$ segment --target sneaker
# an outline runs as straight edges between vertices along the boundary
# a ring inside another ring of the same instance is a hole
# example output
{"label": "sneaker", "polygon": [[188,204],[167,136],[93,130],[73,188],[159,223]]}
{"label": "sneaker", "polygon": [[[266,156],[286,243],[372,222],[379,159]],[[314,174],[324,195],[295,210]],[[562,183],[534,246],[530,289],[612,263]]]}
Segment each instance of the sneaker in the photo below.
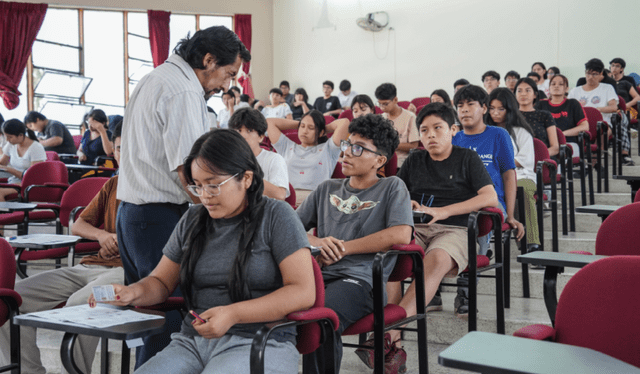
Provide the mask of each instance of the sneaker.
{"label": "sneaker", "polygon": [[[358,356],[369,369],[374,369],[374,339],[372,333],[369,338],[363,345],[372,348],[358,348],[355,352]],[[390,334],[386,333],[384,339],[384,348],[385,358],[392,348]],[[406,358],[406,352],[405,355]]]}
{"label": "sneaker", "polygon": [[402,374],[407,372],[406,362],[407,358],[406,351],[402,348],[395,345],[393,342],[390,351],[385,355],[384,374]]}
{"label": "sneaker", "polygon": [[467,297],[462,289],[458,289],[458,291],[455,299],[454,304],[455,315],[460,318],[468,318],[469,310],[469,301]]}
{"label": "sneaker", "polygon": [[623,161],[623,165],[626,166],[634,166],[635,164],[635,163],[630,156],[626,155],[628,156],[624,156]]}
{"label": "sneaker", "polygon": [[438,311],[442,311],[443,309],[443,305],[441,296],[437,295],[434,295],[434,296],[426,307],[426,312]]}

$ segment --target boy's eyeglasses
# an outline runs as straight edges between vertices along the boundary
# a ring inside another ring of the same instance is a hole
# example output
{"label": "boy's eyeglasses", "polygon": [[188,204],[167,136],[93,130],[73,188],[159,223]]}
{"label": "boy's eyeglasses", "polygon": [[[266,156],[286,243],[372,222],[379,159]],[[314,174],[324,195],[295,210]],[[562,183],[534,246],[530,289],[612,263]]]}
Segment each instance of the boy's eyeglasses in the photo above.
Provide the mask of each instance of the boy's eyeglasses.
{"label": "boy's eyeglasses", "polygon": [[210,196],[214,197],[220,195],[221,191],[220,187],[241,173],[237,173],[222,182],[218,184],[209,184],[201,186],[193,185],[188,185],[187,188],[192,194],[202,198],[203,195],[203,191],[206,191]]}
{"label": "boy's eyeglasses", "polygon": [[357,144],[352,144],[348,141],[346,140],[342,140],[340,144],[340,148],[342,152],[346,152],[347,149],[351,148],[351,154],[356,157],[357,157],[361,156],[364,150],[371,152],[378,155],[383,156],[381,153],[372,150]]}

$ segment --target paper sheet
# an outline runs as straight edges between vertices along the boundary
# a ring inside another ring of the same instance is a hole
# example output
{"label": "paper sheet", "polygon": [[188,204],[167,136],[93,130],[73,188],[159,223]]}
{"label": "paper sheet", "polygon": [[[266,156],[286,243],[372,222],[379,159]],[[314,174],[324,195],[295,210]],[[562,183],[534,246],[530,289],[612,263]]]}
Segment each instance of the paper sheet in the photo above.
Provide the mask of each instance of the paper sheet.
{"label": "paper sheet", "polygon": [[73,242],[81,239],[81,237],[72,235],[66,235],[44,234],[28,234],[30,235],[25,235],[14,237],[8,239],[9,244],[36,244],[40,245],[55,244]]}
{"label": "paper sheet", "polygon": [[98,328],[104,328],[128,323],[145,321],[155,319],[161,319],[164,317],[156,315],[140,313],[130,309],[123,309],[109,305],[103,304],[99,304],[94,308],[90,308],[88,304],[32,313],[21,315],[21,318],[36,318],[64,324],[78,324]]}

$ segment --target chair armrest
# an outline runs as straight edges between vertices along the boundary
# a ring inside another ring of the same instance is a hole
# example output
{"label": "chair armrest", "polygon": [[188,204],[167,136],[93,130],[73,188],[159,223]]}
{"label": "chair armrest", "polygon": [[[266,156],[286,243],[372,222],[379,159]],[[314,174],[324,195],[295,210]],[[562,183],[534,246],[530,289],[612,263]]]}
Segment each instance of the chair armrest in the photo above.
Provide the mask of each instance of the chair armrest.
{"label": "chair armrest", "polygon": [[420,257],[424,257],[424,252],[423,248],[416,244],[397,244],[392,246],[391,251],[412,252],[417,252],[422,256]]}
{"label": "chair armrest", "polygon": [[339,320],[337,314],[331,309],[324,307],[315,307],[307,310],[294,312],[287,315],[287,319],[292,321],[312,323],[323,319],[327,319],[332,322],[333,329],[337,331],[339,324]]}
{"label": "chair armrest", "polygon": [[74,158],[78,158],[77,154],[73,153],[69,154],[70,153],[58,153],[59,158],[70,158],[68,159]]}
{"label": "chair armrest", "polygon": [[71,186],[67,183],[62,183],[46,182],[43,186],[50,187],[60,188],[65,190],[69,188]]}
{"label": "chair armrest", "polygon": [[115,161],[115,159],[113,156],[109,156],[101,155],[95,158],[93,164],[94,166],[98,166],[100,162],[103,162],[108,160]]}
{"label": "chair armrest", "polygon": [[16,184],[0,183],[0,187],[3,188],[13,188],[17,190],[18,191],[20,191],[22,187],[21,186],[21,185]]}
{"label": "chair armrest", "polygon": [[74,208],[73,208],[70,213],[69,216],[69,221],[68,226],[70,231],[73,224],[77,219],[76,218],[77,215],[81,214],[85,207],[83,206],[78,206]]}
{"label": "chair armrest", "polygon": [[32,185],[28,186],[24,193],[24,197],[26,202],[30,201],[29,198],[29,194],[32,189],[37,188],[53,188],[65,190],[70,186],[68,184],[60,183],[50,183],[50,186],[48,183],[44,185]]}
{"label": "chair armrest", "polygon": [[0,299],[4,300],[5,298],[9,299],[9,298],[14,300],[17,304],[19,307],[22,303],[22,299],[20,295],[15,291],[11,289],[4,288],[0,288]]}
{"label": "chair armrest", "polygon": [[52,203],[40,203],[39,205],[38,203],[36,209],[48,209],[52,210],[57,211],[59,212],[61,208],[60,207],[59,205]]}
{"label": "chair armrest", "polygon": [[544,340],[555,341],[556,331],[555,329],[549,326],[540,324],[534,324],[521,328],[515,332],[514,332],[513,336],[531,339],[538,340]]}

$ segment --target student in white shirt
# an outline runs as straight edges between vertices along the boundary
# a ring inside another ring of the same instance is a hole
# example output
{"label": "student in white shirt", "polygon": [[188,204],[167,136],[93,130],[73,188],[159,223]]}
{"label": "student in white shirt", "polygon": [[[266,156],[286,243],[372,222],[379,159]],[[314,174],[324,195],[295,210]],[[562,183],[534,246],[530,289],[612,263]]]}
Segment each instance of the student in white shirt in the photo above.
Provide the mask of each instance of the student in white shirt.
{"label": "student in white shirt", "polygon": [[272,88],[270,92],[269,96],[271,104],[264,107],[261,112],[267,118],[281,118],[292,119],[292,113],[291,109],[287,103],[283,100],[283,94],[281,90],[277,88]]}
{"label": "student in white shirt", "polygon": [[354,97],[358,95],[357,92],[351,90],[351,83],[347,80],[343,80],[338,87],[340,91],[337,96],[343,109],[346,110],[351,108],[351,103]]}
{"label": "student in white shirt", "polygon": [[549,81],[546,66],[541,62],[535,62],[532,66],[531,71],[537,73],[540,77],[538,84],[538,90],[543,91],[548,98],[550,94],[549,89]]}
{"label": "student in white shirt", "polygon": [[234,109],[234,101],[235,101],[233,92],[230,90],[223,93],[221,98],[224,104],[224,108],[220,110],[220,112],[217,119],[219,128],[228,128],[228,123],[230,118],[233,113]]}
{"label": "student in white shirt", "polygon": [[[34,132],[26,127],[19,119],[12,119],[5,122],[2,127],[3,132],[7,142],[3,148],[3,154],[0,160],[0,170],[8,172],[12,175],[7,182],[13,184],[20,184],[24,172],[32,165],[46,160],[46,154],[44,148],[38,141]],[[6,196],[17,192],[12,188],[0,188],[0,201],[5,201]]]}

